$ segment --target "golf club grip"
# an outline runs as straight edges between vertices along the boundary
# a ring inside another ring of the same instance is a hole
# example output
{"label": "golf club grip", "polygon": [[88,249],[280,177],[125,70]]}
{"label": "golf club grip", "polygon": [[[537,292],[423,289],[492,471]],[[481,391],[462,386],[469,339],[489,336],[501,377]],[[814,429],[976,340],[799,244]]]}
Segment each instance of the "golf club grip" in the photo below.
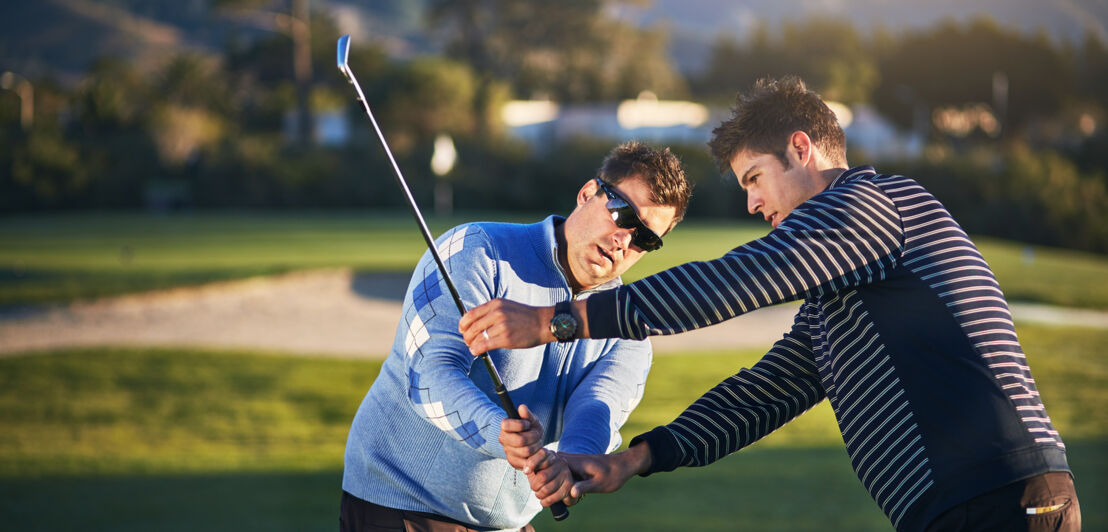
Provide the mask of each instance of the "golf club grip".
{"label": "golf club grip", "polygon": [[555,521],[561,521],[569,517],[569,511],[563,502],[558,501],[549,507]]}
{"label": "golf club grip", "polygon": [[[504,385],[500,382],[496,387],[496,393],[501,402],[502,406],[510,419],[520,419],[518,411]],[[559,501],[549,507],[555,521],[561,521],[565,519],[569,516],[569,511],[563,502]]]}
{"label": "golf club grip", "polygon": [[[495,390],[503,408],[507,415],[510,419],[520,419],[519,413],[506,388],[501,381],[495,384]],[[483,356],[489,356],[486,354],[482,355]]]}

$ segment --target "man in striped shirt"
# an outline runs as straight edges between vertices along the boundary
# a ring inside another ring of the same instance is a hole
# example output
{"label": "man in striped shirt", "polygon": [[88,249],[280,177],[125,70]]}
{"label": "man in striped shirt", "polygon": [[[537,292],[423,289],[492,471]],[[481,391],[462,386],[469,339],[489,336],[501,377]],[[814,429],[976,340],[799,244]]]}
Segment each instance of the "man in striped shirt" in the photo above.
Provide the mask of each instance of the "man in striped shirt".
{"label": "man in striped shirt", "polygon": [[[844,134],[831,110],[796,77],[761,81],[738,99],[733,116],[715,129],[709,145],[721,169],[730,168],[748,195],[748,211],[761,214],[774,228],[767,236],[738,247],[719,259],[678,266],[570,306],[580,337],[644,338],[658,334],[675,334],[718,323],[757,308],[793,300],[804,300],[791,328],[753,368],[743,369],[711,389],[669,424],[634,438],[627,451],[607,456],[554,454],[535,445],[542,428],[525,421],[506,420],[501,440],[532,454],[523,467],[543,504],[589,492],[612,492],[634,476],[708,464],[759,440],[826,398],[831,402],[854,470],[861,482],[898,530],[1080,530],[1080,513],[1062,441],[1046,413],[1015,332],[1007,304],[993,274],[970,239],[940,203],[920,185],[907,177],[877,174],[872,167],[847,168]],[[473,352],[551,342],[552,309],[496,300],[468,312],[459,328]],[[580,480],[574,483],[546,478],[545,466],[565,460]]]}

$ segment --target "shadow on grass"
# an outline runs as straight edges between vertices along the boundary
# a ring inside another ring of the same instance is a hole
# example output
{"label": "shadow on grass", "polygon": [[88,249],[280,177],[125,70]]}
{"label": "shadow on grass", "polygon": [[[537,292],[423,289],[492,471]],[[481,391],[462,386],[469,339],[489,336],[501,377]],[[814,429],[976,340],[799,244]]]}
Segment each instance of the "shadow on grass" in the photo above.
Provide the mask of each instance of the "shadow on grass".
{"label": "shadow on grass", "polygon": [[0,510],[7,530],[204,531],[259,530],[282,531],[334,530],[338,528],[338,508],[341,492],[341,471],[302,473],[121,476],[99,477],[55,477],[35,479],[0,479]]}
{"label": "shadow on grass", "polygon": [[[545,511],[533,521],[538,530],[588,531],[593,530],[770,530],[791,531],[816,530],[889,531],[891,526],[857,481],[842,448],[767,448],[755,446],[706,468],[689,469],[633,480],[616,494],[593,494],[574,509],[568,522],[555,523]],[[0,478],[0,512],[10,530],[304,530],[336,530],[341,480],[340,471],[299,473],[85,477],[59,477],[32,479]],[[1096,503],[1108,497],[1108,441],[1071,442],[1070,461],[1076,474],[1086,530],[1104,530],[1108,525],[1108,509]]]}
{"label": "shadow on grass", "polygon": [[364,298],[379,299],[396,302],[400,302],[404,300],[409,282],[412,276],[411,272],[383,272],[359,271],[351,279],[351,290],[356,294]]}

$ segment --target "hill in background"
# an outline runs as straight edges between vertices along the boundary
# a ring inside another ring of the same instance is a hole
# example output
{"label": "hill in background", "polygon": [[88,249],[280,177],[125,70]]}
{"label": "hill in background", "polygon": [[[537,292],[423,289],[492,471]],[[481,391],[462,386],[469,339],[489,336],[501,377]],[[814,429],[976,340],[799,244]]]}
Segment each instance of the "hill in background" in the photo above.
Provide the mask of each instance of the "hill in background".
{"label": "hill in background", "polygon": [[[0,3],[0,69],[17,71],[28,77],[52,75],[64,81],[75,81],[97,57],[120,56],[141,65],[158,63],[167,56],[182,51],[209,53],[220,51],[230,39],[253,39],[262,32],[242,25],[214,9],[212,0],[40,0]],[[807,0],[797,3],[772,0],[654,0],[645,6],[623,6],[611,8],[617,16],[641,26],[663,25],[670,31],[670,52],[681,70],[690,74],[702,68],[713,42],[722,36],[742,39],[761,24],[773,29],[786,21],[830,16],[852,20],[861,31],[880,25],[892,31],[928,27],[948,18],[961,21],[987,15],[1002,24],[1029,33],[1044,32],[1058,41],[1077,43],[1091,32],[1108,42],[1108,3],[1101,0],[938,0],[927,2],[880,0]],[[412,56],[437,51],[437,45],[424,29],[425,0],[394,0],[369,2],[350,0],[312,0],[313,10],[328,12],[338,21],[339,29],[362,39],[378,39],[395,56]]]}
{"label": "hill in background", "polygon": [[962,22],[986,15],[1004,26],[1011,27],[1028,34],[1043,32],[1059,42],[1079,43],[1089,31],[1099,36],[1102,41],[1108,42],[1108,2],[1101,0],[935,0],[924,2],[900,0],[804,0],[797,2],[782,2],[775,0],[653,0],[647,7],[624,7],[617,11],[621,17],[644,26],[663,24],[670,29],[672,55],[685,73],[698,71],[703,65],[713,42],[721,36],[742,40],[761,24],[776,29],[783,22],[804,20],[817,17],[831,17],[849,20],[862,32],[881,26],[894,32],[933,26],[946,18]]}

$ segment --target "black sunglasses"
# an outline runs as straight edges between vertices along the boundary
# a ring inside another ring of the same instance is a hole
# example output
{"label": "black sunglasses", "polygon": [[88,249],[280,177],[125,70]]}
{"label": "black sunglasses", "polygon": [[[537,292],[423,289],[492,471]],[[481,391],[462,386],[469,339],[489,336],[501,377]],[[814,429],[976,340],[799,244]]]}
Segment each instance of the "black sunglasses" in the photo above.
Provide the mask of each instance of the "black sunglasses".
{"label": "black sunglasses", "polygon": [[606,206],[618,228],[633,229],[631,243],[647,252],[659,249],[663,244],[662,239],[642,222],[634,208],[631,204],[615,191],[603,180],[596,178],[597,183],[609,199]]}

